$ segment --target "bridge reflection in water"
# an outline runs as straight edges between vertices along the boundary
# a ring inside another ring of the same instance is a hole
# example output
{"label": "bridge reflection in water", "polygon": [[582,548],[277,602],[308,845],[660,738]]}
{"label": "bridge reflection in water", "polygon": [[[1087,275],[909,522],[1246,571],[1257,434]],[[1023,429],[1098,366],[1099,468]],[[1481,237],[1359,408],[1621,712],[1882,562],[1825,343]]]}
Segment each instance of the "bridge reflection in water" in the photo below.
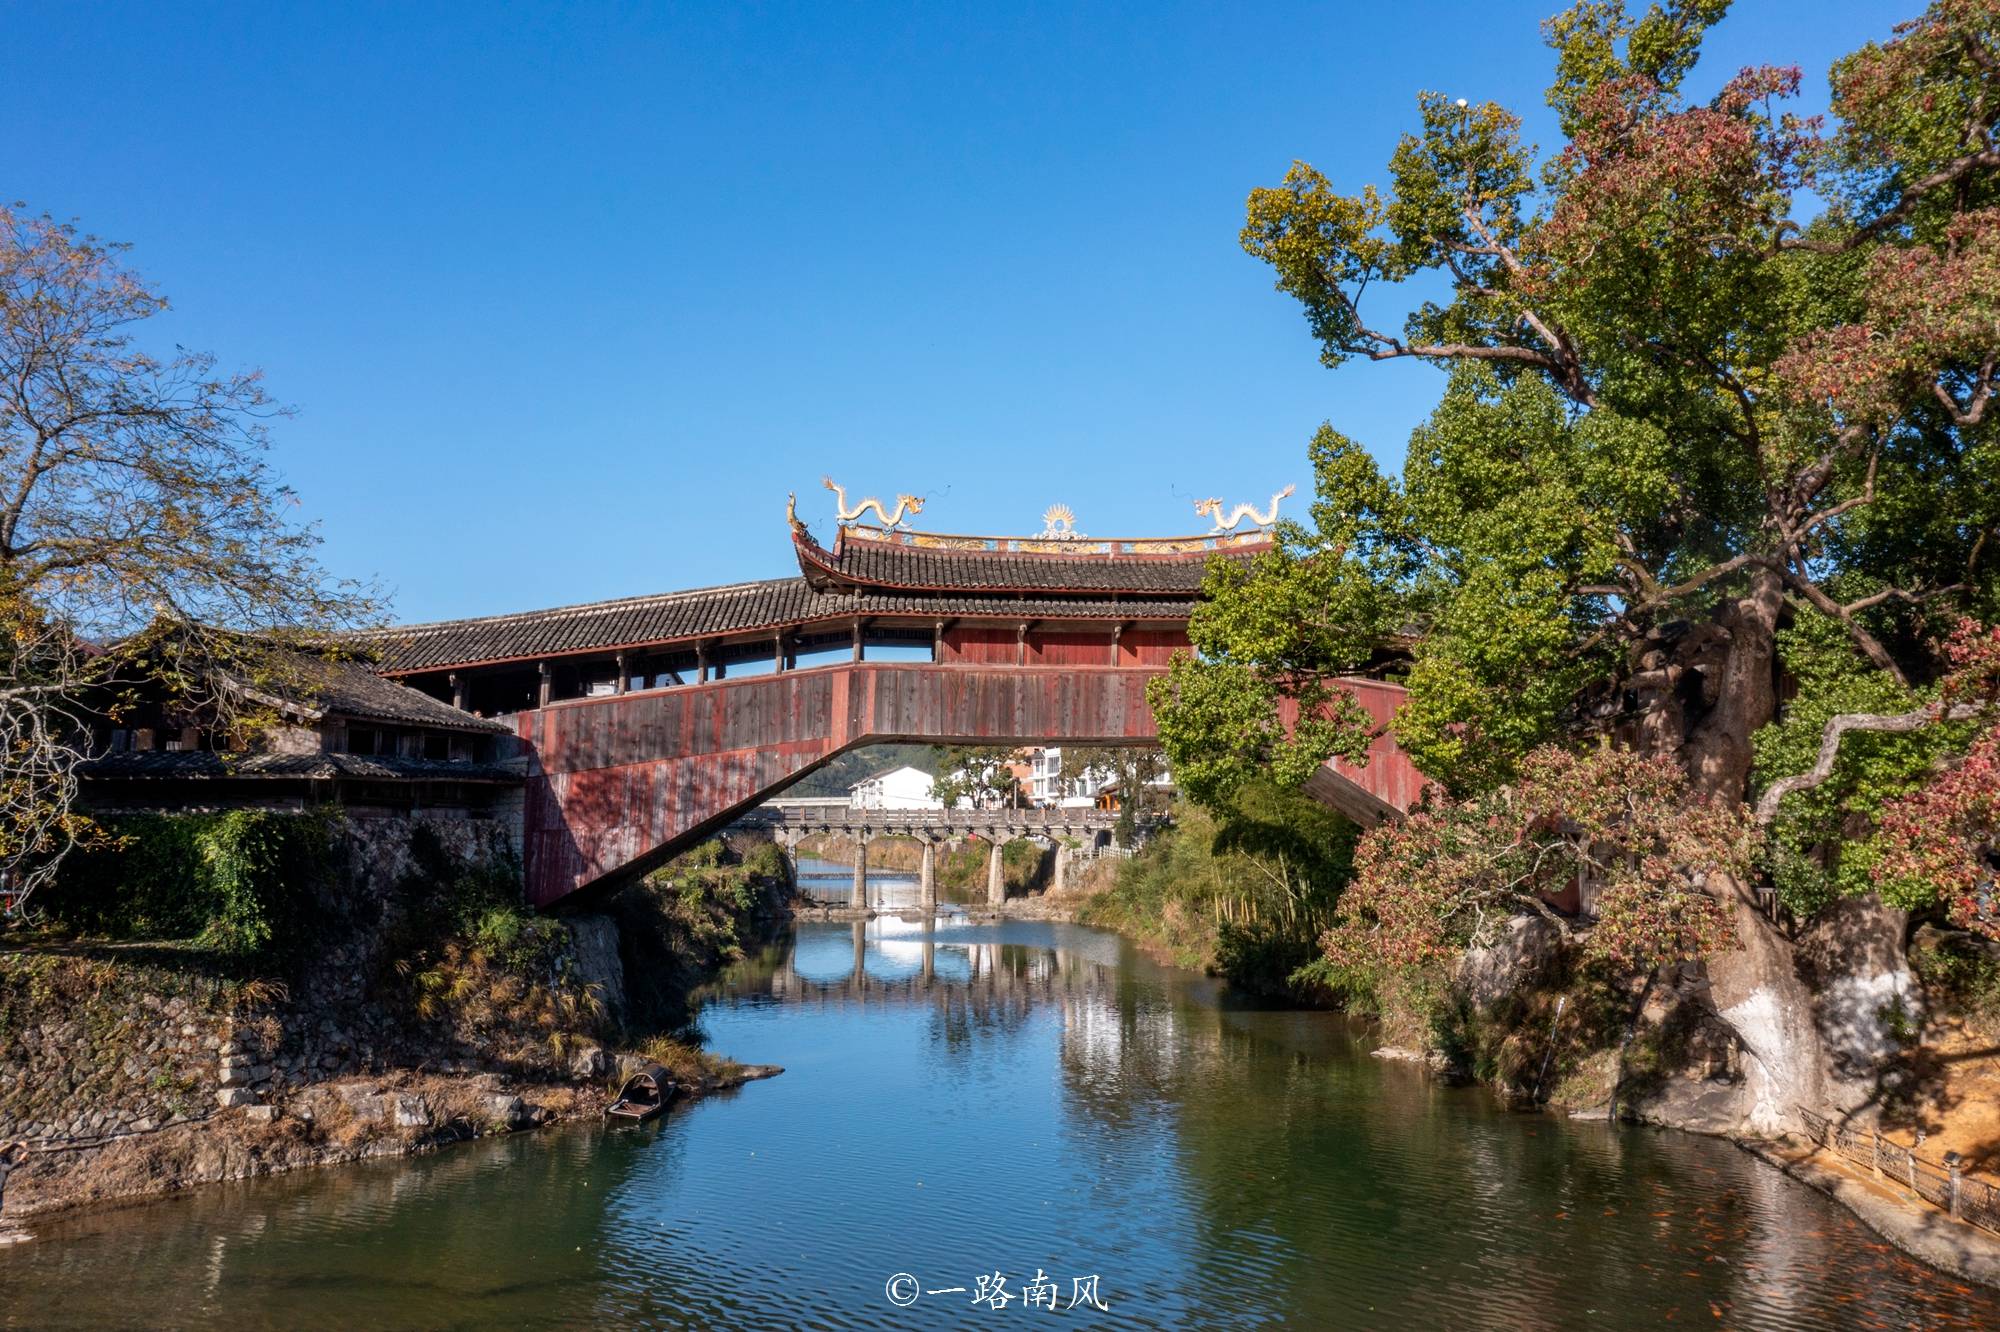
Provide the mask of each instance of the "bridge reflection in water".
{"label": "bridge reflection in water", "polygon": [[714,992],[739,1002],[831,1007],[927,1006],[945,1010],[964,1010],[978,1018],[1024,1015],[1037,1006],[1111,997],[1116,989],[1117,949],[1094,940],[1082,947],[1051,946],[1045,938],[1012,942],[995,939],[992,926],[956,925],[950,919],[920,922],[880,915],[870,920],[836,924],[801,924],[796,937],[735,968]]}

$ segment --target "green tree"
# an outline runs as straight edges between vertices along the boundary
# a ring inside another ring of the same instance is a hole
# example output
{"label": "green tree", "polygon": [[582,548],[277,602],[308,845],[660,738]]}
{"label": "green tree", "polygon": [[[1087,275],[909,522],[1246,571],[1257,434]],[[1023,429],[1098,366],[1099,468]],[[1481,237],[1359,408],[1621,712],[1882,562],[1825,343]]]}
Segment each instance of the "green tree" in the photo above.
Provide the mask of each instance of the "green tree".
{"label": "green tree", "polygon": [[1138,818],[1162,812],[1168,803],[1166,793],[1150,784],[1166,774],[1165,761],[1157,749],[1131,746],[1104,747],[1086,746],[1064,746],[1061,752],[1065,775],[1072,777],[1088,772],[1096,774],[1106,788],[1118,796],[1120,817],[1116,829],[1117,841],[1129,847],[1135,839]]}
{"label": "green tree", "polygon": [[[1635,17],[1620,0],[1586,0],[1547,24],[1563,144],[1538,160],[1509,110],[1428,92],[1387,166],[1387,186],[1345,193],[1304,162],[1250,197],[1243,244],[1303,306],[1325,364],[1415,358],[1448,369],[1447,389],[1395,480],[1329,426],[1315,440],[1312,524],[1281,527],[1280,549],[1243,571],[1216,569],[1191,630],[1198,652],[1155,689],[1164,745],[1189,791],[1214,799],[1262,767],[1289,778],[1358,743],[1359,722],[1322,683],[1410,630],[1409,702],[1394,721],[1397,738],[1429,773],[1461,797],[1503,787],[1540,743],[1608,731],[1680,764],[1691,799],[1747,803],[1759,731],[1779,719],[1780,629],[1808,611],[1838,628],[1840,651],[1900,692],[1939,674],[1941,625],[1964,610],[1990,614],[1997,594],[1987,547],[2000,519],[2000,456],[1989,417],[2000,341],[2000,2],[1938,0],[1919,18],[1835,64],[1827,125],[1793,113],[1796,69],[1744,69],[1704,101],[1686,89],[1706,31],[1727,9],[1722,0],[1664,0]],[[1735,901],[1734,932],[1744,947],[1712,964],[1717,1008],[1773,1015],[1745,1043],[1770,1054],[1757,1090],[1765,1105],[1813,1099],[1816,1037],[1784,943],[1747,905],[1742,874],[1713,873],[1706,887]],[[1444,289],[1391,329],[1363,304],[1419,274]]]}
{"label": "green tree", "polygon": [[932,764],[937,775],[933,785],[933,795],[948,807],[958,807],[961,803],[1015,805],[1019,800],[1018,782],[1011,768],[1022,760],[1019,751],[1003,746],[937,746],[932,753]]}

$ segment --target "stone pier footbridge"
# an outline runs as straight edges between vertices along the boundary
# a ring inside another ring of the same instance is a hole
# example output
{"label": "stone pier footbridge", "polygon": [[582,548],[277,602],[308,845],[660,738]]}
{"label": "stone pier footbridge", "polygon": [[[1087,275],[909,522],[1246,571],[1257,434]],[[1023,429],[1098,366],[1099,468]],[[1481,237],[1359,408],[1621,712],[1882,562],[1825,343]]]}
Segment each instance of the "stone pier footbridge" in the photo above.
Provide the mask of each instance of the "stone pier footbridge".
{"label": "stone pier footbridge", "polygon": [[778,844],[790,853],[804,837],[833,834],[849,837],[855,844],[851,906],[859,909],[868,906],[866,854],[869,840],[878,836],[901,836],[921,844],[919,876],[921,910],[935,911],[937,904],[935,859],[937,844],[971,838],[988,844],[987,902],[996,906],[1004,903],[1003,847],[1014,840],[1033,839],[1053,843],[1054,853],[1050,891],[1064,890],[1072,843],[1093,849],[1109,838],[1120,817],[1117,811],[1083,808],[891,810],[858,808],[845,801],[773,800],[741,821],[744,826],[769,828]]}

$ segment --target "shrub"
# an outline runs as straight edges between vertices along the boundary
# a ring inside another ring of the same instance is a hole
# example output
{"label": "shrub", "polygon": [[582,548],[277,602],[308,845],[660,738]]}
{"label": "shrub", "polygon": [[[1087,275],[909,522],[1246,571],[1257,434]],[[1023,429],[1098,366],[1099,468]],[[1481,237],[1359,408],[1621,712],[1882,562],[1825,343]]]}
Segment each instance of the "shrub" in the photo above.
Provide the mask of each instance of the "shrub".
{"label": "shrub", "polygon": [[297,813],[263,810],[236,810],[225,813],[128,815],[106,820],[111,842],[73,855],[40,904],[57,923],[74,930],[118,938],[197,939],[204,945],[229,956],[249,958],[292,957],[310,942],[311,903],[327,874],[327,851],[336,814],[328,812]]}

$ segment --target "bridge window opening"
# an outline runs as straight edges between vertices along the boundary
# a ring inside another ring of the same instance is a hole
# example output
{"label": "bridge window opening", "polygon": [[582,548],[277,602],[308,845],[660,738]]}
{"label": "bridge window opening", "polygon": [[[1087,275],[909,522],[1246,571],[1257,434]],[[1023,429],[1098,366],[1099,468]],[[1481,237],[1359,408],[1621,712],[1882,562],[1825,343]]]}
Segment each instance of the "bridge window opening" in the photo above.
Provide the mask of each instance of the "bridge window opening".
{"label": "bridge window opening", "polygon": [[478,716],[492,716],[528,710],[536,705],[538,682],[537,673],[531,667],[499,671],[491,675],[472,675],[467,678],[467,708]]}
{"label": "bridge window opening", "polygon": [[767,654],[725,662],[716,662],[716,678],[738,679],[773,674],[777,671],[775,656]]}
{"label": "bridge window opening", "polygon": [[931,663],[934,657],[934,649],[927,637],[923,642],[892,641],[886,642],[868,641],[865,660],[871,662]]}
{"label": "bridge window opening", "polygon": [[848,634],[842,633],[836,636],[823,635],[801,636],[794,640],[791,657],[793,669],[806,669],[849,662],[853,655],[853,638]]}
{"label": "bridge window opening", "polygon": [[423,736],[423,758],[432,761],[448,761],[453,758],[451,736],[441,733],[430,733]]}

